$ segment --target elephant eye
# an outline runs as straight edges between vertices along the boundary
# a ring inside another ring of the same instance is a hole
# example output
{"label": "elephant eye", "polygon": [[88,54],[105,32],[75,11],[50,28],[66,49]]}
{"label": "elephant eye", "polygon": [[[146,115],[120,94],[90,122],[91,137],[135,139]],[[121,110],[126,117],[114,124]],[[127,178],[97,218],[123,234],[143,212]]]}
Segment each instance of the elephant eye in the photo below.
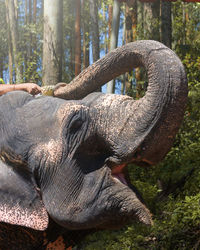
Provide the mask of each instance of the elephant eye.
{"label": "elephant eye", "polygon": [[73,133],[77,132],[81,127],[84,122],[80,117],[78,117],[74,119],[73,120],[70,124],[69,129],[70,132]]}

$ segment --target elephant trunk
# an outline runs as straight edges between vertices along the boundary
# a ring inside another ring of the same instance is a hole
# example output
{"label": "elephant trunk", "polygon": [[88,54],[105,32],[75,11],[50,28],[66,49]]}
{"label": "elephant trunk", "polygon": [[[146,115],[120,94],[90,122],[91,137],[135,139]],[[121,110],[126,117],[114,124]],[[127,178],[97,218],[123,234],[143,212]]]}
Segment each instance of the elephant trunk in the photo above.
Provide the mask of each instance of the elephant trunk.
{"label": "elephant trunk", "polygon": [[[129,70],[133,67],[143,66],[146,70],[148,75],[148,88],[145,96],[139,100],[135,101],[131,98],[127,96],[109,95],[92,94],[93,102],[90,96],[86,97],[83,101],[90,100],[91,106],[95,108],[97,114],[96,123],[98,127],[98,133],[108,142],[114,154],[108,159],[116,164],[127,161],[133,161],[138,164],[144,164],[153,165],[163,159],[172,146],[174,139],[183,118],[187,97],[187,80],[183,65],[175,53],[161,43],[153,41],[139,41],[127,45],[112,52],[102,60],[103,62],[100,70],[95,67],[90,75],[96,74],[96,81],[102,80],[103,76],[97,76],[102,74],[107,79],[110,77]],[[107,61],[111,62],[106,66]],[[114,57],[111,61],[109,57]],[[97,65],[102,61],[100,60]]]}
{"label": "elephant trunk", "polygon": [[[154,41],[145,40],[131,43],[114,50],[101,59],[96,62],[85,70],[69,84],[62,88],[58,88],[54,95],[66,99],[80,99],[94,91],[100,86],[114,78],[134,68],[142,66],[146,69],[148,76],[148,88],[145,96],[139,100],[135,101],[126,96],[107,95],[101,96],[94,101],[92,105],[97,109],[99,125],[99,133],[109,141],[115,155],[113,156],[112,161],[127,160],[132,160],[138,163],[143,163],[154,164],[161,160],[170,149],[183,117],[187,98],[187,78],[183,66],[181,62],[174,52],[161,43]],[[107,123],[107,129],[102,129],[102,121],[109,121],[109,126]]]}

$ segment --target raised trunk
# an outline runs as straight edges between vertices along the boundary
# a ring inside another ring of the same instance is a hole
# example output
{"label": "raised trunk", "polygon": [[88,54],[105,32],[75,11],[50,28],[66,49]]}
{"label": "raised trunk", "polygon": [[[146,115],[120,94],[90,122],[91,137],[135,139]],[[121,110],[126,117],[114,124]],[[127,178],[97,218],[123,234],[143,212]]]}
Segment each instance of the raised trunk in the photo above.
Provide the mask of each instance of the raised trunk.
{"label": "raised trunk", "polygon": [[[148,75],[149,83],[146,95],[138,101],[134,101],[129,97],[110,95],[103,96],[99,102],[97,100],[95,108],[99,110],[99,120],[104,119],[105,114],[104,109],[106,110],[107,118],[110,117],[109,126],[105,134],[103,130],[99,133],[106,137],[111,145],[111,148],[115,148],[116,153],[114,158],[109,160],[119,163],[126,161],[134,161],[138,163],[145,162],[149,164],[155,164],[163,158],[172,146],[173,140],[182,120],[187,96],[187,81],[183,66],[179,59],[169,48],[158,42],[145,40],[147,41],[139,41],[128,44],[111,52],[101,59],[89,67],[73,80],[71,84],[57,90],[54,95],[66,99],[80,99],[87,95],[106,82],[134,68],[142,66],[146,69]],[[119,140],[122,138],[123,142]],[[112,115],[116,112],[116,115]]]}

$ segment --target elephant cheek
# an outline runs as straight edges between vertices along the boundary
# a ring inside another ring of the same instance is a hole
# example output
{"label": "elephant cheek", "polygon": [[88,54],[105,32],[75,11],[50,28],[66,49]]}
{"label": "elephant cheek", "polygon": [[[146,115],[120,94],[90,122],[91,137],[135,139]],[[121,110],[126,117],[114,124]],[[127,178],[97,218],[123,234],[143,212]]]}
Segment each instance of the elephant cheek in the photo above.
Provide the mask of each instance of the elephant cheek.
{"label": "elephant cheek", "polygon": [[49,142],[45,143],[38,144],[36,148],[34,149],[34,153],[37,159],[45,159],[45,163],[46,162],[49,164],[57,164],[61,161],[62,153],[62,140],[60,139],[57,140],[51,139]]}

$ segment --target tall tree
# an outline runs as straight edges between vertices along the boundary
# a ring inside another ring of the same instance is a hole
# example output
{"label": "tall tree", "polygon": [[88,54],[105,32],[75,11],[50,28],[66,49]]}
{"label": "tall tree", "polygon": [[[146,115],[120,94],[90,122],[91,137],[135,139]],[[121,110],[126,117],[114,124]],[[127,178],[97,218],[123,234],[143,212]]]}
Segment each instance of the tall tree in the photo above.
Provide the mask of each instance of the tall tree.
{"label": "tall tree", "polygon": [[33,0],[33,23],[36,24],[37,12],[37,0]]}
{"label": "tall tree", "polygon": [[[92,43],[92,48],[93,62],[97,61],[100,57],[99,37],[99,31],[98,14],[98,0],[89,0],[90,2],[90,9],[91,25]],[[98,88],[97,91],[101,91],[101,88]]]}
{"label": "tall tree", "polygon": [[[111,4],[109,4],[108,9],[108,42],[109,42],[111,37],[112,23],[113,9],[113,5]],[[108,43],[108,50],[110,50],[110,43]]]}
{"label": "tall tree", "polygon": [[20,66],[20,53],[18,43],[18,31],[17,18],[16,1],[12,0],[5,0],[6,6],[7,6],[8,16],[8,26],[10,29],[10,36],[12,43],[13,55],[15,68],[16,80],[18,82],[22,82],[22,74]]}
{"label": "tall tree", "polygon": [[[32,41],[31,43],[32,39],[32,33],[33,32],[29,31],[29,38],[30,42],[28,48],[28,58],[30,62],[32,55]],[[29,27],[31,27],[32,23],[32,0],[29,0],[29,12],[28,19]]]}
{"label": "tall tree", "polygon": [[64,34],[63,33],[64,37],[65,38],[63,42],[64,42],[63,52],[66,56],[63,61],[63,70],[64,68],[63,76],[65,80],[69,81],[74,78],[75,74],[75,33],[74,29],[75,25],[75,18],[76,1],[64,1],[64,6],[63,4],[64,9],[64,13],[65,13],[63,21],[64,23],[64,30],[63,28]]}
{"label": "tall tree", "polygon": [[99,41],[99,32],[98,15],[98,0],[94,1],[95,0],[90,0],[90,7],[91,25],[92,42],[92,46],[93,62],[94,62],[98,60],[100,56]]}
{"label": "tall tree", "polygon": [[170,48],[171,48],[172,38],[172,28],[171,11],[171,2],[163,1],[161,1],[161,42],[162,42],[167,46]]}
{"label": "tall tree", "polygon": [[[112,23],[112,27],[110,41],[110,50],[112,50],[116,48],[118,43],[119,26],[120,20],[120,2],[118,0],[114,0],[113,7]],[[115,84],[114,80],[107,82],[107,93],[114,93],[115,85]]]}
{"label": "tall tree", "polygon": [[86,0],[83,0],[82,3],[83,7],[83,11],[82,12],[83,16],[82,20],[84,21],[82,22],[83,28],[83,67],[84,69],[88,67],[90,63],[89,60],[89,47],[90,43],[89,38],[89,32],[90,16],[88,12],[89,8],[88,3]]}
{"label": "tall tree", "polygon": [[35,30],[35,33],[32,34],[32,60],[33,64],[31,68],[32,70],[31,69],[31,74],[30,79],[35,82],[36,81],[36,77],[37,73],[36,75],[37,65],[37,36],[36,32],[37,16],[37,0],[33,0],[33,9],[32,20],[33,26]]}
{"label": "tall tree", "polygon": [[137,1],[135,0],[128,0],[125,7],[125,14],[126,32],[126,41],[127,43],[136,40],[137,22]]}
{"label": "tall tree", "polygon": [[5,1],[5,3],[7,11],[5,11],[6,15],[7,27],[8,27],[7,29],[7,33],[8,49],[8,58],[9,74],[9,83],[12,84],[13,82],[13,56],[12,43],[11,38],[10,27],[8,7],[8,5],[7,7],[8,1]]}
{"label": "tall tree", "polygon": [[62,37],[63,31],[62,33],[63,25],[63,0],[44,0],[44,23],[43,46],[43,85],[54,85],[61,81],[62,75]]}
{"label": "tall tree", "polygon": [[160,40],[160,29],[159,25],[160,19],[160,0],[154,0],[156,1],[151,3],[145,2],[144,5],[144,38],[147,39]]}
{"label": "tall tree", "polygon": [[[125,7],[125,19],[126,27],[125,25],[126,31],[126,43],[128,43],[136,40],[137,24],[137,1],[135,0],[128,0]],[[132,78],[133,72],[133,71],[130,72],[125,75],[126,82],[125,80],[125,90],[126,94],[130,93],[130,92],[132,88],[133,76]]]}
{"label": "tall tree", "polygon": [[76,0],[76,6],[75,8],[76,12],[75,29],[75,76],[77,76],[81,71],[81,23],[80,25],[81,19],[81,4],[80,0]]}

